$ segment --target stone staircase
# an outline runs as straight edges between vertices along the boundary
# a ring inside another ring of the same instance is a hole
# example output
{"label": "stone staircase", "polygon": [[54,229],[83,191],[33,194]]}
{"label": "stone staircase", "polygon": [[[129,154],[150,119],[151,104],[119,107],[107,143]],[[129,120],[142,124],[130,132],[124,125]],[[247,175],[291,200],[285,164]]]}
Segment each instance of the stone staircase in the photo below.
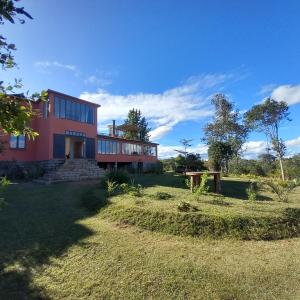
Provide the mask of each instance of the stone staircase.
{"label": "stone staircase", "polygon": [[97,166],[96,161],[85,159],[68,159],[60,166],[58,168],[47,173],[42,177],[34,181],[37,183],[47,184],[63,182],[70,181],[77,181],[93,179],[97,179],[103,177],[105,174],[105,170]]}

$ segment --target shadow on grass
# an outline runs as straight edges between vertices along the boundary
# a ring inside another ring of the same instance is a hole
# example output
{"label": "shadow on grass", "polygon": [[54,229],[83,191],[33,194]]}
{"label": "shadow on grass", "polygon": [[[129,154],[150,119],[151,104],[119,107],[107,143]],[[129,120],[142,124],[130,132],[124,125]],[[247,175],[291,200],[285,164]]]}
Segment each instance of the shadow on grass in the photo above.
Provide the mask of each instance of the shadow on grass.
{"label": "shadow on grass", "polygon": [[[136,183],[138,183],[145,187],[151,187],[159,185],[161,186],[177,188],[186,188],[185,179],[186,179],[183,175],[179,175],[174,173],[165,173],[163,174],[147,174],[143,176],[139,176],[135,175],[133,177]],[[221,180],[222,191],[222,195],[232,198],[236,198],[242,200],[247,200],[248,198],[246,190],[249,188],[249,181],[231,180],[226,178],[226,180]],[[260,194],[256,196],[258,201],[272,201],[272,198]],[[210,188],[210,192],[214,190],[213,185],[213,179],[210,177],[208,180],[208,184]]]}
{"label": "shadow on grass", "polygon": [[[222,181],[222,194],[227,197],[236,198],[242,200],[247,200],[248,196],[246,191],[249,187],[249,182],[247,181],[240,181],[227,179]],[[257,200],[260,201],[272,201],[273,199],[267,196],[266,196],[259,194],[257,196]]]}
{"label": "shadow on grass", "polygon": [[92,234],[91,230],[75,222],[92,214],[83,209],[78,206],[83,189],[79,186],[75,184],[46,186],[41,186],[26,184],[20,184],[22,185],[9,187],[5,195],[8,205],[0,213],[0,234],[1,238],[0,249],[0,299],[47,299],[48,297],[45,291],[40,288],[34,286],[32,279],[32,271],[36,272],[45,264],[49,263],[49,258],[62,255],[68,248],[84,239]]}

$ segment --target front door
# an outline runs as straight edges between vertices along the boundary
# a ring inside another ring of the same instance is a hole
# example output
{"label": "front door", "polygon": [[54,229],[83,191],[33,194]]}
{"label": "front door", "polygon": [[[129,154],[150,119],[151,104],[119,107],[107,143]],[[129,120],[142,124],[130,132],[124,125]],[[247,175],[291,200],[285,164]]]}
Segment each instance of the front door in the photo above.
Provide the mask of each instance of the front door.
{"label": "front door", "polygon": [[74,141],[74,158],[83,158],[83,142],[81,141]]}

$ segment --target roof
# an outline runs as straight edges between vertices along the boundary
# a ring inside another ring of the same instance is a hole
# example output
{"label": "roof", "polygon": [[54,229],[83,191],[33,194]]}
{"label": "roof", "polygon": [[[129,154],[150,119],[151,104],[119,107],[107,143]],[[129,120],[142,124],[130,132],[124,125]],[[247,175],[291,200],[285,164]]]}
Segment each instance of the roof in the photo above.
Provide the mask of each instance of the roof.
{"label": "roof", "polygon": [[71,98],[78,101],[90,104],[91,105],[98,107],[102,106],[101,105],[85,100],[72,96],[66,94],[50,89],[47,90],[48,94],[52,93],[53,94],[59,95],[67,98]]}
{"label": "roof", "polygon": [[158,143],[148,142],[146,142],[138,140],[130,139],[126,139],[121,137],[111,136],[103,134],[99,134],[96,136],[101,137],[106,139],[117,140],[131,142],[143,144],[154,145],[152,146],[159,145]]}

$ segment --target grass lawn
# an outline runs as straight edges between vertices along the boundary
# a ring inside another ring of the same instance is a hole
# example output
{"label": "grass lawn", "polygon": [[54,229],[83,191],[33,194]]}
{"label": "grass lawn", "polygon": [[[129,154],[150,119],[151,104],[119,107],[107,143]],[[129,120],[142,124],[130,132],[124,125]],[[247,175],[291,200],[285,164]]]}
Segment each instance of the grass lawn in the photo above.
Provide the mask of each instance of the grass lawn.
{"label": "grass lawn", "polygon": [[[172,235],[144,230],[139,227],[113,222],[108,218],[103,219],[102,214],[89,212],[81,206],[81,195],[93,188],[96,194],[101,192],[96,183],[71,183],[49,186],[42,186],[30,184],[11,185],[6,192],[7,207],[0,211],[0,299],[32,299],[37,298],[64,299],[141,299],[145,298],[168,299],[298,299],[300,295],[300,238],[285,239],[270,241],[247,241],[235,239],[209,239]],[[236,183],[229,179],[224,185],[225,201],[232,205],[217,205],[209,203],[215,199],[209,196],[195,203],[203,213],[219,216],[223,212],[231,216],[242,214],[246,216],[262,216],[279,215],[288,207],[299,208],[299,189],[288,204],[271,201],[268,194],[262,195],[264,200],[255,205],[244,202],[244,182]],[[132,197],[118,196],[112,198],[112,204],[101,211],[109,210],[117,206],[130,207],[134,206],[161,211],[175,211],[178,199],[193,201],[188,191],[183,189],[181,179],[168,175],[163,176],[145,176],[135,179],[146,186],[144,199],[137,203]],[[151,197],[157,191],[166,191],[174,196],[169,200],[156,200]]]}

